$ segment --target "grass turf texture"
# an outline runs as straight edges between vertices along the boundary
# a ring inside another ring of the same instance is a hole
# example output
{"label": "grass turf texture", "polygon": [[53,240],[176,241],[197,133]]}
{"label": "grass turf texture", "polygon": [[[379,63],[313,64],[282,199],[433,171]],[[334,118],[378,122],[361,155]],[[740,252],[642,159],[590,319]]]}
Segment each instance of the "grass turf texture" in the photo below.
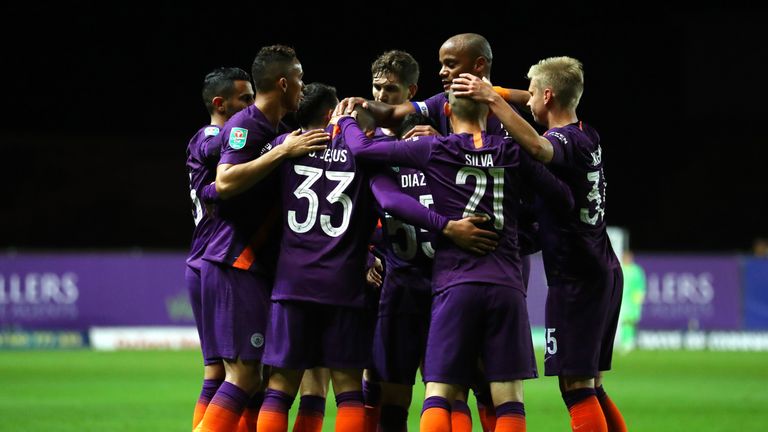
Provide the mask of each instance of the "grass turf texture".
{"label": "grass turf texture", "polygon": [[[199,353],[192,351],[140,351],[96,352],[85,350],[81,351],[0,351],[0,431],[111,431],[189,431],[193,406],[200,389],[202,371]],[[762,431],[768,429],[768,353],[754,353],[639,351],[623,356],[617,355],[614,361],[614,371],[609,374],[604,387],[623,412],[631,431]],[[569,431],[569,419],[554,378],[544,377],[526,382],[525,391],[528,431]],[[424,385],[416,384],[409,419],[409,430],[417,431]],[[324,431],[332,431],[335,412],[332,396],[328,401]],[[470,399],[475,430],[480,430],[473,398]],[[293,406],[291,419],[295,416],[298,400]]]}

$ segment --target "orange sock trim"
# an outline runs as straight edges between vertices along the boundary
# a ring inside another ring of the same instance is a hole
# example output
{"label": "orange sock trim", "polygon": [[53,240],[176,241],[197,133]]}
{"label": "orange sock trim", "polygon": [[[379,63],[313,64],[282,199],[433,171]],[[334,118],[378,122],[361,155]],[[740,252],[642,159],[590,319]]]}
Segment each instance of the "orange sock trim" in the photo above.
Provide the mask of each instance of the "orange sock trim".
{"label": "orange sock trim", "polygon": [[627,427],[623,417],[618,408],[608,396],[603,393],[601,396],[598,396],[598,400],[606,421],[608,429],[608,432],[627,432]]}
{"label": "orange sock trim", "polygon": [[270,411],[262,409],[259,414],[257,422],[257,430],[260,432],[287,432],[288,426],[288,412],[282,412]]}
{"label": "orange sock trim", "polygon": [[364,406],[361,405],[357,406],[339,406],[337,409],[335,428],[335,432],[360,432],[366,430],[366,419]]}
{"label": "orange sock trim", "polygon": [[420,432],[451,432],[452,420],[451,412],[442,408],[430,408],[425,410],[422,414],[420,422]]}
{"label": "orange sock trim", "polygon": [[608,429],[605,417],[596,396],[590,396],[573,405],[569,410],[571,418],[571,427],[574,432],[608,432]]}
{"label": "orange sock trim", "polygon": [[526,421],[524,416],[516,415],[506,415],[496,419],[495,432],[526,432]]}
{"label": "orange sock trim", "polygon": [[483,432],[494,432],[497,420],[495,413],[490,411],[487,407],[478,408],[478,413],[481,425]]}
{"label": "orange sock trim", "polygon": [[195,406],[193,416],[192,428],[193,430],[199,425],[203,418],[208,405],[207,403],[202,403],[198,401]]}
{"label": "orange sock trim", "polygon": [[201,432],[227,432],[236,430],[238,424],[241,416],[240,413],[234,412],[214,403],[211,403],[206,410],[203,418],[199,425],[195,430]]}

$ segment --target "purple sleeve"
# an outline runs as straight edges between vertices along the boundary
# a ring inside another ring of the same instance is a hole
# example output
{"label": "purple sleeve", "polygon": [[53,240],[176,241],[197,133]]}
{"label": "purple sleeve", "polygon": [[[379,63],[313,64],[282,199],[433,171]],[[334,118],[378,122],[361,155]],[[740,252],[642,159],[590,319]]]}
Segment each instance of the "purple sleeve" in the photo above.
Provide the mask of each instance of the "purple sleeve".
{"label": "purple sleeve", "polygon": [[559,212],[569,212],[574,206],[574,199],[569,187],[563,182],[557,178],[541,163],[532,159],[526,152],[520,150],[520,160],[521,174],[527,185],[543,199],[547,206]]}
{"label": "purple sleeve", "polygon": [[370,185],[374,196],[382,209],[400,219],[424,229],[439,234],[448,223],[449,219],[425,207],[421,203],[411,196],[401,191],[393,178],[389,175],[382,173],[378,173],[371,176]]}
{"label": "purple sleeve", "polygon": [[548,140],[549,140],[553,147],[553,157],[550,163],[556,165],[564,165],[570,158],[567,152],[569,147],[566,145],[568,142],[566,137],[559,132],[549,131],[543,135]]}
{"label": "purple sleeve", "polygon": [[363,159],[400,165],[424,170],[429,160],[431,153],[430,137],[417,137],[402,141],[374,141],[368,138],[352,117],[345,117],[340,120],[338,124],[348,147],[355,157]]}
{"label": "purple sleeve", "polygon": [[200,199],[207,204],[214,203],[219,200],[219,196],[214,183],[212,183],[203,187],[202,191],[200,195]]}
{"label": "purple sleeve", "polygon": [[200,148],[202,161],[206,164],[211,163],[217,162],[220,156],[221,150],[221,140],[220,135],[212,136],[211,135],[210,139],[204,140]]}

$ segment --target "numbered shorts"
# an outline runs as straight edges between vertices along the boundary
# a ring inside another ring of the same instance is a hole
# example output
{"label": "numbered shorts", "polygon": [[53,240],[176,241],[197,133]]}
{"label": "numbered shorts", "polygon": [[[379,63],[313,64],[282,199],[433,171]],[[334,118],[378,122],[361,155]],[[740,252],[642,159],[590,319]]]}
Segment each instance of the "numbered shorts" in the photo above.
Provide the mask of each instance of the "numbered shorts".
{"label": "numbered shorts", "polygon": [[203,261],[201,268],[202,339],[203,356],[206,364],[222,359],[261,360],[263,354],[270,302],[269,297],[272,283],[269,279],[259,274],[234,268],[224,264]]}
{"label": "numbered shorts", "polygon": [[387,283],[388,279],[385,279],[374,337],[373,347],[374,374],[379,381],[408,385],[414,385],[416,372],[424,356],[430,319],[431,292],[429,279],[420,278],[422,280],[413,280],[410,284],[394,283]]}
{"label": "numbered shorts", "polygon": [[474,382],[479,358],[483,361],[487,381],[494,382],[533,378],[538,376],[525,297],[522,291],[511,287],[486,284],[460,284],[433,295],[431,318],[425,358],[424,381],[471,386]]}
{"label": "numbered shorts", "polygon": [[552,376],[595,377],[599,371],[610,370],[614,340],[617,326],[622,296],[623,279],[621,270],[618,266],[591,280],[562,282],[550,285],[546,302],[545,321],[546,330],[545,335],[547,345],[545,351],[545,375]]}
{"label": "numbered shorts", "polygon": [[370,364],[372,335],[370,312],[365,308],[346,307],[301,301],[274,301],[272,304],[270,322],[267,332],[267,347],[264,354],[263,364],[288,369],[308,369],[316,367],[327,367],[333,369],[363,369]]}

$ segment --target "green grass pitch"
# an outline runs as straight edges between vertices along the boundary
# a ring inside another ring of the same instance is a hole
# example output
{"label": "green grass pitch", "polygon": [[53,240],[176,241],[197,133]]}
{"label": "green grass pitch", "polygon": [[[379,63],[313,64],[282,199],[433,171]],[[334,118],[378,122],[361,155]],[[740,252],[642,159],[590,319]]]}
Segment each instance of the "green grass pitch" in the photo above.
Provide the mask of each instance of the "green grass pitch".
{"label": "green grass pitch", "polygon": [[[109,431],[189,431],[192,411],[200,386],[200,354],[193,351],[139,351],[98,352],[80,351],[0,351],[0,431],[24,432],[29,431]],[[768,353],[741,352],[637,351],[629,354],[615,356],[614,371],[608,374],[605,385],[607,391],[624,413],[630,431],[768,431]],[[553,378],[546,377],[525,382],[525,404],[529,431],[569,431],[569,419]],[[416,432],[424,385],[417,384],[409,419],[409,430]],[[335,410],[330,397],[324,431],[332,431]],[[473,407],[475,430],[479,430],[478,421]]]}

